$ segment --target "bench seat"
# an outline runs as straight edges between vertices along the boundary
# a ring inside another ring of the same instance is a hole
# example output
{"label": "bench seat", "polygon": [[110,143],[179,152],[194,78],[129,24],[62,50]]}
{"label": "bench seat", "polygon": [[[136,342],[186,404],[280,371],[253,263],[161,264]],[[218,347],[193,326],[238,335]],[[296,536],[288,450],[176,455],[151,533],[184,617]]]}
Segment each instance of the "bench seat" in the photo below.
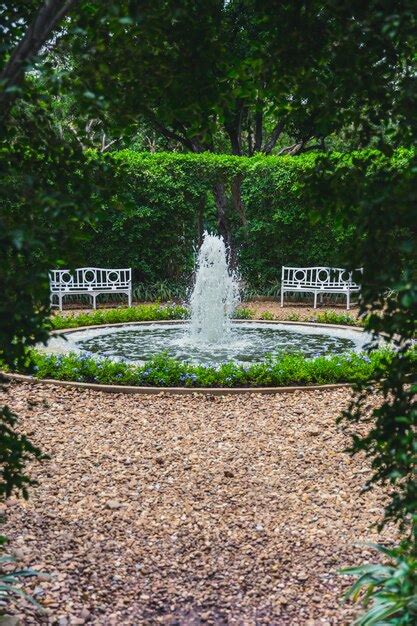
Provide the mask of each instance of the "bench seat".
{"label": "bench seat", "polygon": [[119,293],[127,295],[128,301],[128,306],[131,306],[132,298],[132,289],[131,268],[116,269],[84,267],[75,269],[72,273],[70,270],[51,270],[49,274],[50,284],[50,294],[51,306],[58,306],[62,311],[63,299],[65,296],[76,295],[87,295],[91,297],[94,310],[96,307],[96,300],[98,295],[103,294],[112,294]]}
{"label": "bench seat", "polygon": [[312,293],[314,296],[314,308],[317,308],[317,295],[322,297],[325,293],[332,294],[346,294],[346,308],[350,309],[350,298],[351,294],[360,292],[361,286],[352,280],[352,273],[343,268],[334,268],[321,266],[315,267],[294,267],[282,266],[281,289],[281,308],[284,304],[284,294],[287,292],[299,292]]}

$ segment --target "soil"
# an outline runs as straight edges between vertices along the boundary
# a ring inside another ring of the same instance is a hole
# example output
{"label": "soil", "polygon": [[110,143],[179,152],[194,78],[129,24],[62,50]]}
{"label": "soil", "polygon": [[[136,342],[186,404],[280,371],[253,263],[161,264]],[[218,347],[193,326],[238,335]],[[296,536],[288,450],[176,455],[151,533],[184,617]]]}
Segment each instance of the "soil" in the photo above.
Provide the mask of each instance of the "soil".
{"label": "soil", "polygon": [[[243,302],[242,306],[251,310],[254,318],[260,318],[263,313],[267,312],[273,316],[276,320],[311,321],[318,313],[328,312],[332,312],[340,314],[347,313],[354,318],[358,317],[358,307],[354,306],[347,312],[345,305],[330,305],[326,303],[318,305],[316,309],[301,303],[297,304],[293,303],[280,306],[279,302],[270,299],[268,300],[255,300]],[[53,310],[54,314],[60,313],[62,315],[75,315],[81,312],[86,313],[93,310],[87,304],[83,309],[77,304],[67,304],[61,313],[56,309]],[[108,304],[102,306],[98,305],[98,309],[105,309],[116,308],[121,305],[115,304],[113,307]],[[138,302],[133,305],[148,304],[152,303]]]}

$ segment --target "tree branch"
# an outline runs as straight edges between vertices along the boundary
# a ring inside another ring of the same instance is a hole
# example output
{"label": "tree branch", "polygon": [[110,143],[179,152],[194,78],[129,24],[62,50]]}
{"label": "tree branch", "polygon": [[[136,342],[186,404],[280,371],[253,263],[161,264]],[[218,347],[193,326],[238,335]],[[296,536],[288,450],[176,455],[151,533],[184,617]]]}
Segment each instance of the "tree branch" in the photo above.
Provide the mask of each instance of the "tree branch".
{"label": "tree branch", "polygon": [[270,154],[276,144],[278,139],[283,131],[285,124],[285,120],[283,119],[276,124],[270,136],[266,142],[262,151],[266,155]]}
{"label": "tree branch", "polygon": [[80,146],[83,150],[87,148],[86,147],[85,145],[79,136],[79,135],[76,129],[71,122],[68,122],[67,127],[72,133],[78,142]]}
{"label": "tree branch", "polygon": [[[46,43],[58,25],[79,0],[45,0],[43,4],[39,9],[24,35],[10,57],[8,61],[0,74],[0,84],[2,84],[2,89],[0,92],[0,104],[6,103],[7,99],[11,103],[16,94],[10,89],[17,86],[23,79],[26,65],[35,57]],[[5,118],[10,108],[10,105],[3,108],[2,117]]]}
{"label": "tree branch", "polygon": [[120,137],[109,141],[108,143],[105,142],[106,136],[107,135],[103,134],[102,145],[100,152],[103,153],[107,151],[110,147],[121,139]]}
{"label": "tree branch", "polygon": [[278,153],[280,155],[284,155],[293,156],[301,152],[306,142],[306,140],[302,140],[298,142],[286,147],[282,148]]}
{"label": "tree branch", "polygon": [[255,135],[254,148],[254,152],[260,152],[262,147],[263,133],[263,111],[259,110],[255,112]]}
{"label": "tree branch", "polygon": [[184,135],[182,135],[168,128],[161,123],[157,120],[155,114],[151,111],[147,109],[143,110],[143,112],[146,116],[151,124],[164,136],[169,139],[172,139],[180,143],[191,151],[194,152],[198,152],[199,150],[197,146],[188,138]]}

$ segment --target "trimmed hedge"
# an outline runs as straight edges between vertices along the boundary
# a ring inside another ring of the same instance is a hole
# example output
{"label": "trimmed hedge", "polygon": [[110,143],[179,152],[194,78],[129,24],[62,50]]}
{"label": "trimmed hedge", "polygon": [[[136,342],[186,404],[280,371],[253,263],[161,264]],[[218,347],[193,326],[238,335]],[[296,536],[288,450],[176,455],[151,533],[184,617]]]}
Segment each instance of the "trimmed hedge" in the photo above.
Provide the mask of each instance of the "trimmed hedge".
{"label": "trimmed hedge", "polygon": [[[230,226],[242,276],[252,287],[260,286],[264,293],[277,290],[282,265],[344,265],[349,262],[348,251],[356,237],[354,227],[343,228],[335,221],[323,216],[311,203],[309,182],[320,154],[310,153],[296,157],[256,156],[252,158],[210,154],[140,153],[125,150],[104,155],[91,155],[102,167],[106,197],[99,199],[104,212],[93,227],[85,226],[86,239],[83,252],[86,264],[115,267],[132,266],[136,282],[148,284],[168,281],[175,285],[189,280],[193,267],[194,252],[203,228],[216,231],[217,217],[213,191],[214,185],[222,183],[228,199],[226,214]],[[391,158],[374,149],[348,153],[334,153],[330,156],[335,168],[351,168],[358,160],[364,163],[369,176],[397,170],[406,170],[412,154],[410,150],[400,149]],[[244,219],[232,206],[231,185],[238,177],[241,182],[241,197],[245,215]]]}

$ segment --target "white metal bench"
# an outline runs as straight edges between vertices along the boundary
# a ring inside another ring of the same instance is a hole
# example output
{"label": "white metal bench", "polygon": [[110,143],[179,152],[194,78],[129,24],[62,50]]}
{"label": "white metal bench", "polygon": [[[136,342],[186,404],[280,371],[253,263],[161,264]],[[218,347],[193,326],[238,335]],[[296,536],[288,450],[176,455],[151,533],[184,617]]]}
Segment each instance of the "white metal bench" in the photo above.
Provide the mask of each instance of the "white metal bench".
{"label": "white metal bench", "polygon": [[[50,294],[51,306],[58,306],[62,310],[63,297],[71,295],[87,295],[91,297],[93,302],[93,308],[96,308],[96,300],[98,295],[103,294],[110,294],[121,293],[127,295],[128,299],[128,305],[131,306],[132,296],[132,287],[131,268],[119,269],[96,268],[86,267],[75,269],[73,273],[69,270],[51,270],[49,274],[50,280]],[[56,297],[59,303],[53,302]]]}
{"label": "white metal bench", "polygon": [[282,266],[281,293],[281,308],[284,304],[284,296],[285,292],[306,292],[314,294],[314,308],[317,308],[317,296],[320,295],[322,299],[324,293],[342,294],[346,294],[346,308],[350,309],[350,297],[352,293],[359,293],[361,286],[352,280],[352,273],[342,268],[318,267],[292,267]]}

